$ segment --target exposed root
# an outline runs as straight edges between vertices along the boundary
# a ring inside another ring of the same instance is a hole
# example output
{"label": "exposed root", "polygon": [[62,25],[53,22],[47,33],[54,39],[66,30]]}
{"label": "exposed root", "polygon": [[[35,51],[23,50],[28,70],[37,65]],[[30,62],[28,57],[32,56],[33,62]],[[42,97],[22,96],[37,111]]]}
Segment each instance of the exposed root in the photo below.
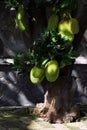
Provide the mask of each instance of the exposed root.
{"label": "exposed root", "polygon": [[59,113],[57,112],[55,108],[53,108],[50,104],[50,107],[46,107],[48,106],[44,107],[44,103],[39,103],[41,104],[37,104],[35,110],[34,108],[34,112],[33,113],[37,116],[42,118],[46,121],[52,123],[64,123],[75,122],[80,120],[80,113],[76,106],[71,109],[71,111],[67,112],[62,111],[64,110],[59,111]]}

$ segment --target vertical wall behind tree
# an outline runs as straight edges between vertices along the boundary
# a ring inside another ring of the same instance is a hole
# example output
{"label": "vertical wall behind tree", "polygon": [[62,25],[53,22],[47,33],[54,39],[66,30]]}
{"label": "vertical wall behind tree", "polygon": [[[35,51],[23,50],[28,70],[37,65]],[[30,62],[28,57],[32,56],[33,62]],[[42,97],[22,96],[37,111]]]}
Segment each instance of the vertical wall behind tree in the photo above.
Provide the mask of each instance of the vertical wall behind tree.
{"label": "vertical wall behind tree", "polygon": [[75,98],[74,102],[76,102],[80,104],[87,104],[87,79],[86,81],[87,77],[87,18],[86,14],[87,10],[87,1],[85,0],[77,0],[76,3],[77,1],[78,9],[77,8],[76,12],[74,12],[74,16],[78,19],[79,23],[80,29],[79,33],[75,36],[74,42],[73,42],[75,49],[77,49],[79,53],[79,55],[76,59],[75,64],[78,64],[76,65],[75,65],[73,70],[72,73],[72,74],[75,78],[74,82],[72,83],[76,83],[76,89],[75,87],[76,93],[75,91],[74,100]]}

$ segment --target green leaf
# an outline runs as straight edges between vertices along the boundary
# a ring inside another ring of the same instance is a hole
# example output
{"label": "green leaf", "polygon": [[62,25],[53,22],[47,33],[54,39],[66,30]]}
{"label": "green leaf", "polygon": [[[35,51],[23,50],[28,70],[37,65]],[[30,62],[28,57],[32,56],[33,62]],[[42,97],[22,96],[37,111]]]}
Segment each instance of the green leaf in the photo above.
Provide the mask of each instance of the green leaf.
{"label": "green leaf", "polygon": [[54,36],[52,39],[52,42],[56,43],[56,40]]}
{"label": "green leaf", "polygon": [[49,60],[48,58],[45,58],[42,63],[42,67],[43,65],[44,67]]}

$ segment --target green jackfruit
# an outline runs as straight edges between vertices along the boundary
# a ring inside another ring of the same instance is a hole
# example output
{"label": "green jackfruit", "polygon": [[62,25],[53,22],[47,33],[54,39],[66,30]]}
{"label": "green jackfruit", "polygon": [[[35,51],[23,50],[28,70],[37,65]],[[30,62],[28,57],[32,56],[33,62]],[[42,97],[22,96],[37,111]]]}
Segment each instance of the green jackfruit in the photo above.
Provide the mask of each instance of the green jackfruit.
{"label": "green jackfruit", "polygon": [[24,6],[23,5],[19,5],[18,8],[18,13],[21,14],[21,19],[23,17],[25,13],[24,8]]}
{"label": "green jackfruit", "polygon": [[44,68],[40,68],[36,66],[35,66],[31,69],[30,74],[30,79],[32,83],[37,84],[41,83],[45,76],[44,72]]}
{"label": "green jackfruit", "polygon": [[71,33],[76,34],[79,32],[79,24],[77,20],[78,19],[72,18],[69,20],[69,26]]}
{"label": "green jackfruit", "polygon": [[62,31],[58,33],[61,35],[61,38],[64,38],[71,42],[74,40],[74,34],[73,34],[68,31]]}
{"label": "green jackfruit", "polygon": [[59,33],[60,32],[64,32],[69,31],[69,20],[61,20],[59,23],[58,28]]}
{"label": "green jackfruit", "polygon": [[49,82],[53,82],[56,81],[59,75],[59,69],[58,62],[56,60],[52,60],[50,61],[46,64],[45,73],[46,78]]}
{"label": "green jackfruit", "polygon": [[31,70],[34,77],[36,78],[40,78],[44,73],[44,68],[39,67],[35,66],[31,69]]}
{"label": "green jackfruit", "polygon": [[58,23],[58,16],[56,14],[52,14],[54,15],[51,15],[48,21],[48,30],[51,31],[55,31],[57,27]]}
{"label": "green jackfruit", "polygon": [[59,32],[64,32],[62,33],[66,32],[69,32],[73,34],[77,34],[79,31],[79,25],[78,21],[74,18],[72,18],[68,20],[63,20],[59,22],[58,29]]}
{"label": "green jackfruit", "polygon": [[16,20],[18,27],[21,31],[25,31],[28,27],[28,19],[26,15],[24,15],[20,20],[19,13],[17,13],[16,16]]}

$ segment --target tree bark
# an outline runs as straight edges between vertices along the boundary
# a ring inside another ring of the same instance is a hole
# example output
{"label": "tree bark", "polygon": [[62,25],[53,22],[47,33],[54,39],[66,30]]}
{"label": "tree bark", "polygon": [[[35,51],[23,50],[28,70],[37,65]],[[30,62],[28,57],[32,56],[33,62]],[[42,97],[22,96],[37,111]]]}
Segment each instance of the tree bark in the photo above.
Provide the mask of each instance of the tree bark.
{"label": "tree bark", "polygon": [[71,75],[71,66],[67,66],[69,67],[65,67],[62,71],[61,69],[61,73],[59,77],[55,82],[51,83],[49,82],[45,79],[42,84],[43,86],[43,87],[45,94],[44,99],[44,103],[42,104],[37,104],[37,105],[34,111],[34,114],[43,118],[47,121],[49,121],[51,123],[57,123],[70,122],[78,120],[79,116],[79,110],[77,106],[73,102],[73,98],[75,93],[76,87],[76,85],[74,81],[75,80]]}

